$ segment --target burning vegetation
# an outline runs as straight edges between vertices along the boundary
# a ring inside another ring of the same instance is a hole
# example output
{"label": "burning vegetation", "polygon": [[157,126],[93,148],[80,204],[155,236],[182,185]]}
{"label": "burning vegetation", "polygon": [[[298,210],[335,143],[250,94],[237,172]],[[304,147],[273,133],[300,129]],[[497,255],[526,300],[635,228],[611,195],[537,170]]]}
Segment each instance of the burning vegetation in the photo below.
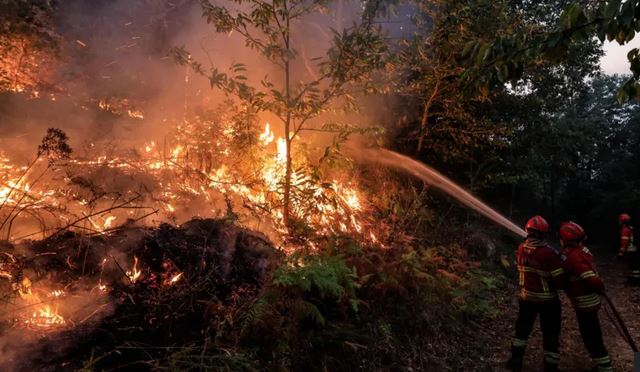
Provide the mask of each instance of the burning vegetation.
{"label": "burning vegetation", "polygon": [[[639,135],[637,106],[616,107],[613,91],[621,84],[620,100],[637,95],[637,73],[629,80],[599,76],[600,47],[570,27],[592,15],[577,4],[561,15],[556,1],[522,2],[471,0],[408,1],[400,6],[393,1],[238,0],[234,1],[96,0],[0,0],[0,371],[45,370],[125,370],[129,369],[218,371],[293,370],[495,370],[488,346],[501,342],[492,323],[503,314],[514,240],[432,190],[444,190],[458,201],[518,235],[525,234],[514,222],[540,206],[558,218],[588,215],[601,195],[585,191],[590,187],[603,191],[605,213],[617,208],[611,189],[635,190]],[[634,36],[615,16],[631,6],[614,2],[588,25],[596,27],[612,13],[603,34],[627,41]],[[632,181],[610,181],[625,169]],[[509,220],[490,207],[492,203],[509,212]],[[554,18],[560,19],[558,29],[548,30]],[[635,67],[640,52],[628,54]],[[442,174],[416,160],[432,163]]]}
{"label": "burning vegetation", "polygon": [[[79,231],[91,234],[103,234],[135,221],[152,223],[153,219],[165,220],[177,217],[182,207],[201,202],[212,207],[198,211],[206,216],[220,216],[222,204],[227,216],[254,226],[263,225],[262,229],[277,240],[288,228],[283,224],[282,205],[286,156],[282,138],[276,138],[267,122],[261,134],[245,122],[240,129],[223,119],[180,124],[173,133],[173,139],[160,142],[150,142],[130,151],[128,157],[98,155],[92,158],[72,156],[64,132],[51,128],[30,165],[16,166],[3,156],[1,160],[3,172],[0,179],[2,203],[0,232],[8,241],[37,237],[46,237],[64,230]],[[364,227],[367,223],[367,207],[355,185],[355,179],[342,177],[328,180],[311,167],[304,154],[300,154],[294,159],[297,169],[292,173],[293,185],[291,212],[293,218],[321,233],[362,233],[363,239],[377,240],[372,231],[364,235]],[[120,178],[133,180],[127,189],[106,190],[103,177],[110,177],[116,188]],[[91,146],[94,153],[100,151]],[[31,225],[33,230],[24,230]]]}

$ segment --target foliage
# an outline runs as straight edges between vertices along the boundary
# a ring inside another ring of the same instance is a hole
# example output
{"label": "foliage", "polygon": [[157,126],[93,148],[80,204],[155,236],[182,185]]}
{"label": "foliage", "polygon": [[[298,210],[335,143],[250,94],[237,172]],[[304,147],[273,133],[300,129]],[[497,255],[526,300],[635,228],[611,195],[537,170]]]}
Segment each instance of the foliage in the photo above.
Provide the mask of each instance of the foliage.
{"label": "foliage", "polygon": [[372,89],[371,73],[383,66],[387,46],[377,29],[367,22],[339,31],[334,31],[331,45],[326,52],[326,58],[317,62],[318,74],[308,81],[292,82],[292,76],[298,54],[295,45],[295,25],[309,15],[324,11],[326,2],[311,0],[287,0],[272,2],[257,0],[242,0],[237,3],[235,8],[226,7],[206,1],[202,1],[203,17],[220,33],[236,32],[244,38],[245,45],[273,64],[284,75],[284,81],[273,81],[266,77],[257,84],[246,77],[247,67],[243,64],[233,64],[228,72],[222,72],[215,66],[207,70],[199,63],[193,60],[185,49],[176,49],[175,54],[180,63],[191,66],[195,71],[209,79],[211,85],[240,100],[256,113],[267,112],[274,114],[281,121],[286,145],[286,171],[283,182],[283,216],[285,223],[289,224],[293,168],[292,155],[292,142],[303,131],[309,129],[310,122],[322,114],[332,110],[335,105],[341,102],[344,109],[354,109],[353,85],[357,84],[366,91]]}
{"label": "foliage", "polygon": [[[407,135],[416,147],[416,153],[422,154],[426,151],[430,159],[434,155],[448,163],[468,162],[477,152],[488,151],[501,144],[497,141],[489,141],[489,136],[499,136],[502,129],[500,124],[487,121],[481,113],[483,105],[477,100],[464,96],[464,90],[458,78],[465,68],[457,61],[458,50],[462,49],[468,39],[482,38],[508,31],[511,23],[503,3],[483,0],[461,1],[440,0],[427,2],[416,2],[417,12],[413,18],[414,30],[410,38],[401,41],[401,47],[394,69],[393,79],[398,81],[396,91],[401,95],[409,98],[409,103],[415,100],[420,109],[420,115],[416,117],[416,124]],[[452,148],[451,143],[458,144]]]}
{"label": "foliage", "polygon": [[260,296],[254,302],[251,306],[242,316],[242,321],[244,325],[244,333],[249,332],[251,328],[271,328],[271,323],[286,324],[286,329],[280,330],[270,329],[277,332],[283,331],[290,333],[287,337],[291,337],[301,330],[306,322],[310,322],[315,326],[325,326],[332,305],[343,306],[345,311],[358,312],[358,301],[355,295],[357,276],[352,268],[348,267],[341,257],[325,255],[309,255],[295,254],[274,272],[271,286]]}
{"label": "foliage", "polygon": [[[631,41],[640,29],[640,2],[633,1],[610,0],[612,1],[601,1],[574,2],[567,6],[557,18],[553,29],[549,30],[537,25],[510,35],[500,36],[493,41],[474,40],[467,43],[461,56],[471,65],[462,76],[465,81],[486,92],[490,88],[502,85],[509,81],[515,82],[522,77],[524,70],[533,65],[541,58],[557,62],[569,53],[573,44],[588,41],[597,36],[601,42],[614,40],[621,45]],[[618,94],[618,100],[622,102],[640,95],[640,52],[636,47],[627,54],[633,76],[623,84]]]}
{"label": "foliage", "polygon": [[493,297],[499,287],[498,284],[499,278],[493,273],[487,271],[477,270],[469,272],[464,281],[459,288],[453,291],[454,298],[453,302],[463,313],[472,318],[481,319],[484,317],[494,317],[498,315],[497,300]]}
{"label": "foliage", "polygon": [[235,371],[249,372],[258,371],[251,355],[247,355],[240,352],[232,352],[212,353],[198,344],[193,346],[186,346],[181,348],[176,352],[167,356],[167,363],[159,363],[155,368],[160,371],[177,371],[190,370],[218,372]]}
{"label": "foliage", "polygon": [[56,128],[49,128],[46,134],[38,148],[38,157],[46,156],[51,164],[57,160],[69,158],[72,152],[71,148],[68,144],[69,139],[65,132]]}
{"label": "foliage", "polygon": [[[518,104],[527,104],[519,111],[526,112],[526,118],[519,118],[517,110],[513,113],[514,129],[511,148],[503,154],[504,164],[499,167],[494,178],[495,189],[486,193],[489,199],[504,199],[505,192],[511,194],[511,203],[517,215],[536,213],[544,214],[554,223],[564,220],[576,220],[588,229],[591,238],[612,233],[616,225],[602,226],[602,217],[606,216],[614,222],[616,214],[623,208],[635,208],[636,202],[631,191],[637,181],[633,165],[638,152],[635,148],[637,129],[634,123],[638,106],[634,104],[618,105],[615,92],[624,78],[620,77],[599,76],[589,81],[588,85],[566,104],[556,106],[556,111],[542,111],[536,115],[533,107],[543,104],[542,98],[530,97]],[[520,125],[526,119],[529,124]]]}

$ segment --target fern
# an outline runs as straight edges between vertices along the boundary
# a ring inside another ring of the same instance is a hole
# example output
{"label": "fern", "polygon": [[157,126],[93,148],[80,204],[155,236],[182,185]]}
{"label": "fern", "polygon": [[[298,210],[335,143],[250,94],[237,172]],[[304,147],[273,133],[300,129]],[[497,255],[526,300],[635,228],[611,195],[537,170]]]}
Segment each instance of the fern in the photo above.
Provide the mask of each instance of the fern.
{"label": "fern", "polygon": [[248,310],[240,314],[241,329],[241,333],[244,334],[248,331],[250,327],[258,323],[263,321],[267,314],[269,309],[270,304],[265,297],[261,296],[256,299],[251,305]]}
{"label": "fern", "polygon": [[295,255],[290,258],[288,265],[282,266],[275,272],[273,282],[278,286],[292,290],[299,290],[305,293],[317,292],[318,296],[322,299],[327,299],[344,300],[349,302],[354,312],[358,310],[358,303],[355,295],[357,275],[355,269],[349,268],[341,256],[315,255],[309,255],[300,257]]}

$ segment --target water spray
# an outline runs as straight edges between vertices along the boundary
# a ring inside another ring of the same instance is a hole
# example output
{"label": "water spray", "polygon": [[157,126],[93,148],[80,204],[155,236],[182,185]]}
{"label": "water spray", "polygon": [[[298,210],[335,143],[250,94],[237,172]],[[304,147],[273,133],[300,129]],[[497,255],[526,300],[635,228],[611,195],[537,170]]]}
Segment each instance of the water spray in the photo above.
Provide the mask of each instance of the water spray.
{"label": "water spray", "polygon": [[366,161],[380,163],[388,167],[400,169],[436,187],[445,192],[460,202],[469,207],[519,236],[525,238],[527,234],[524,230],[474,196],[451,180],[432,168],[408,157],[389,150],[381,149],[376,150],[364,150],[362,158]]}

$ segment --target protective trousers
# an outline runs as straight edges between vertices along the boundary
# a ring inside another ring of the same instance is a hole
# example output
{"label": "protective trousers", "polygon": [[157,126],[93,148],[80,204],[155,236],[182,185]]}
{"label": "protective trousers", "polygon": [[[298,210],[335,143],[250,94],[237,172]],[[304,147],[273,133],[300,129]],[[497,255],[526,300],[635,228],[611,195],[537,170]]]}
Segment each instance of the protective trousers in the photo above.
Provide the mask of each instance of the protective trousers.
{"label": "protective trousers", "polygon": [[613,370],[610,358],[604,344],[597,311],[585,311],[583,312],[577,311],[576,314],[580,332],[585,346],[593,360],[597,365],[599,372],[612,372]]}
{"label": "protective trousers", "polygon": [[557,299],[546,303],[537,303],[521,300],[519,300],[519,311],[516,323],[515,336],[512,342],[512,360],[522,360],[527,345],[527,341],[532,330],[538,314],[540,315],[540,323],[543,336],[544,358],[545,371],[556,371],[560,360],[559,347],[559,339],[561,328],[561,305],[559,300]]}
{"label": "protective trousers", "polygon": [[627,252],[628,257],[627,258],[629,263],[630,275],[630,280],[635,283],[640,282],[640,253],[636,250],[637,251]]}

